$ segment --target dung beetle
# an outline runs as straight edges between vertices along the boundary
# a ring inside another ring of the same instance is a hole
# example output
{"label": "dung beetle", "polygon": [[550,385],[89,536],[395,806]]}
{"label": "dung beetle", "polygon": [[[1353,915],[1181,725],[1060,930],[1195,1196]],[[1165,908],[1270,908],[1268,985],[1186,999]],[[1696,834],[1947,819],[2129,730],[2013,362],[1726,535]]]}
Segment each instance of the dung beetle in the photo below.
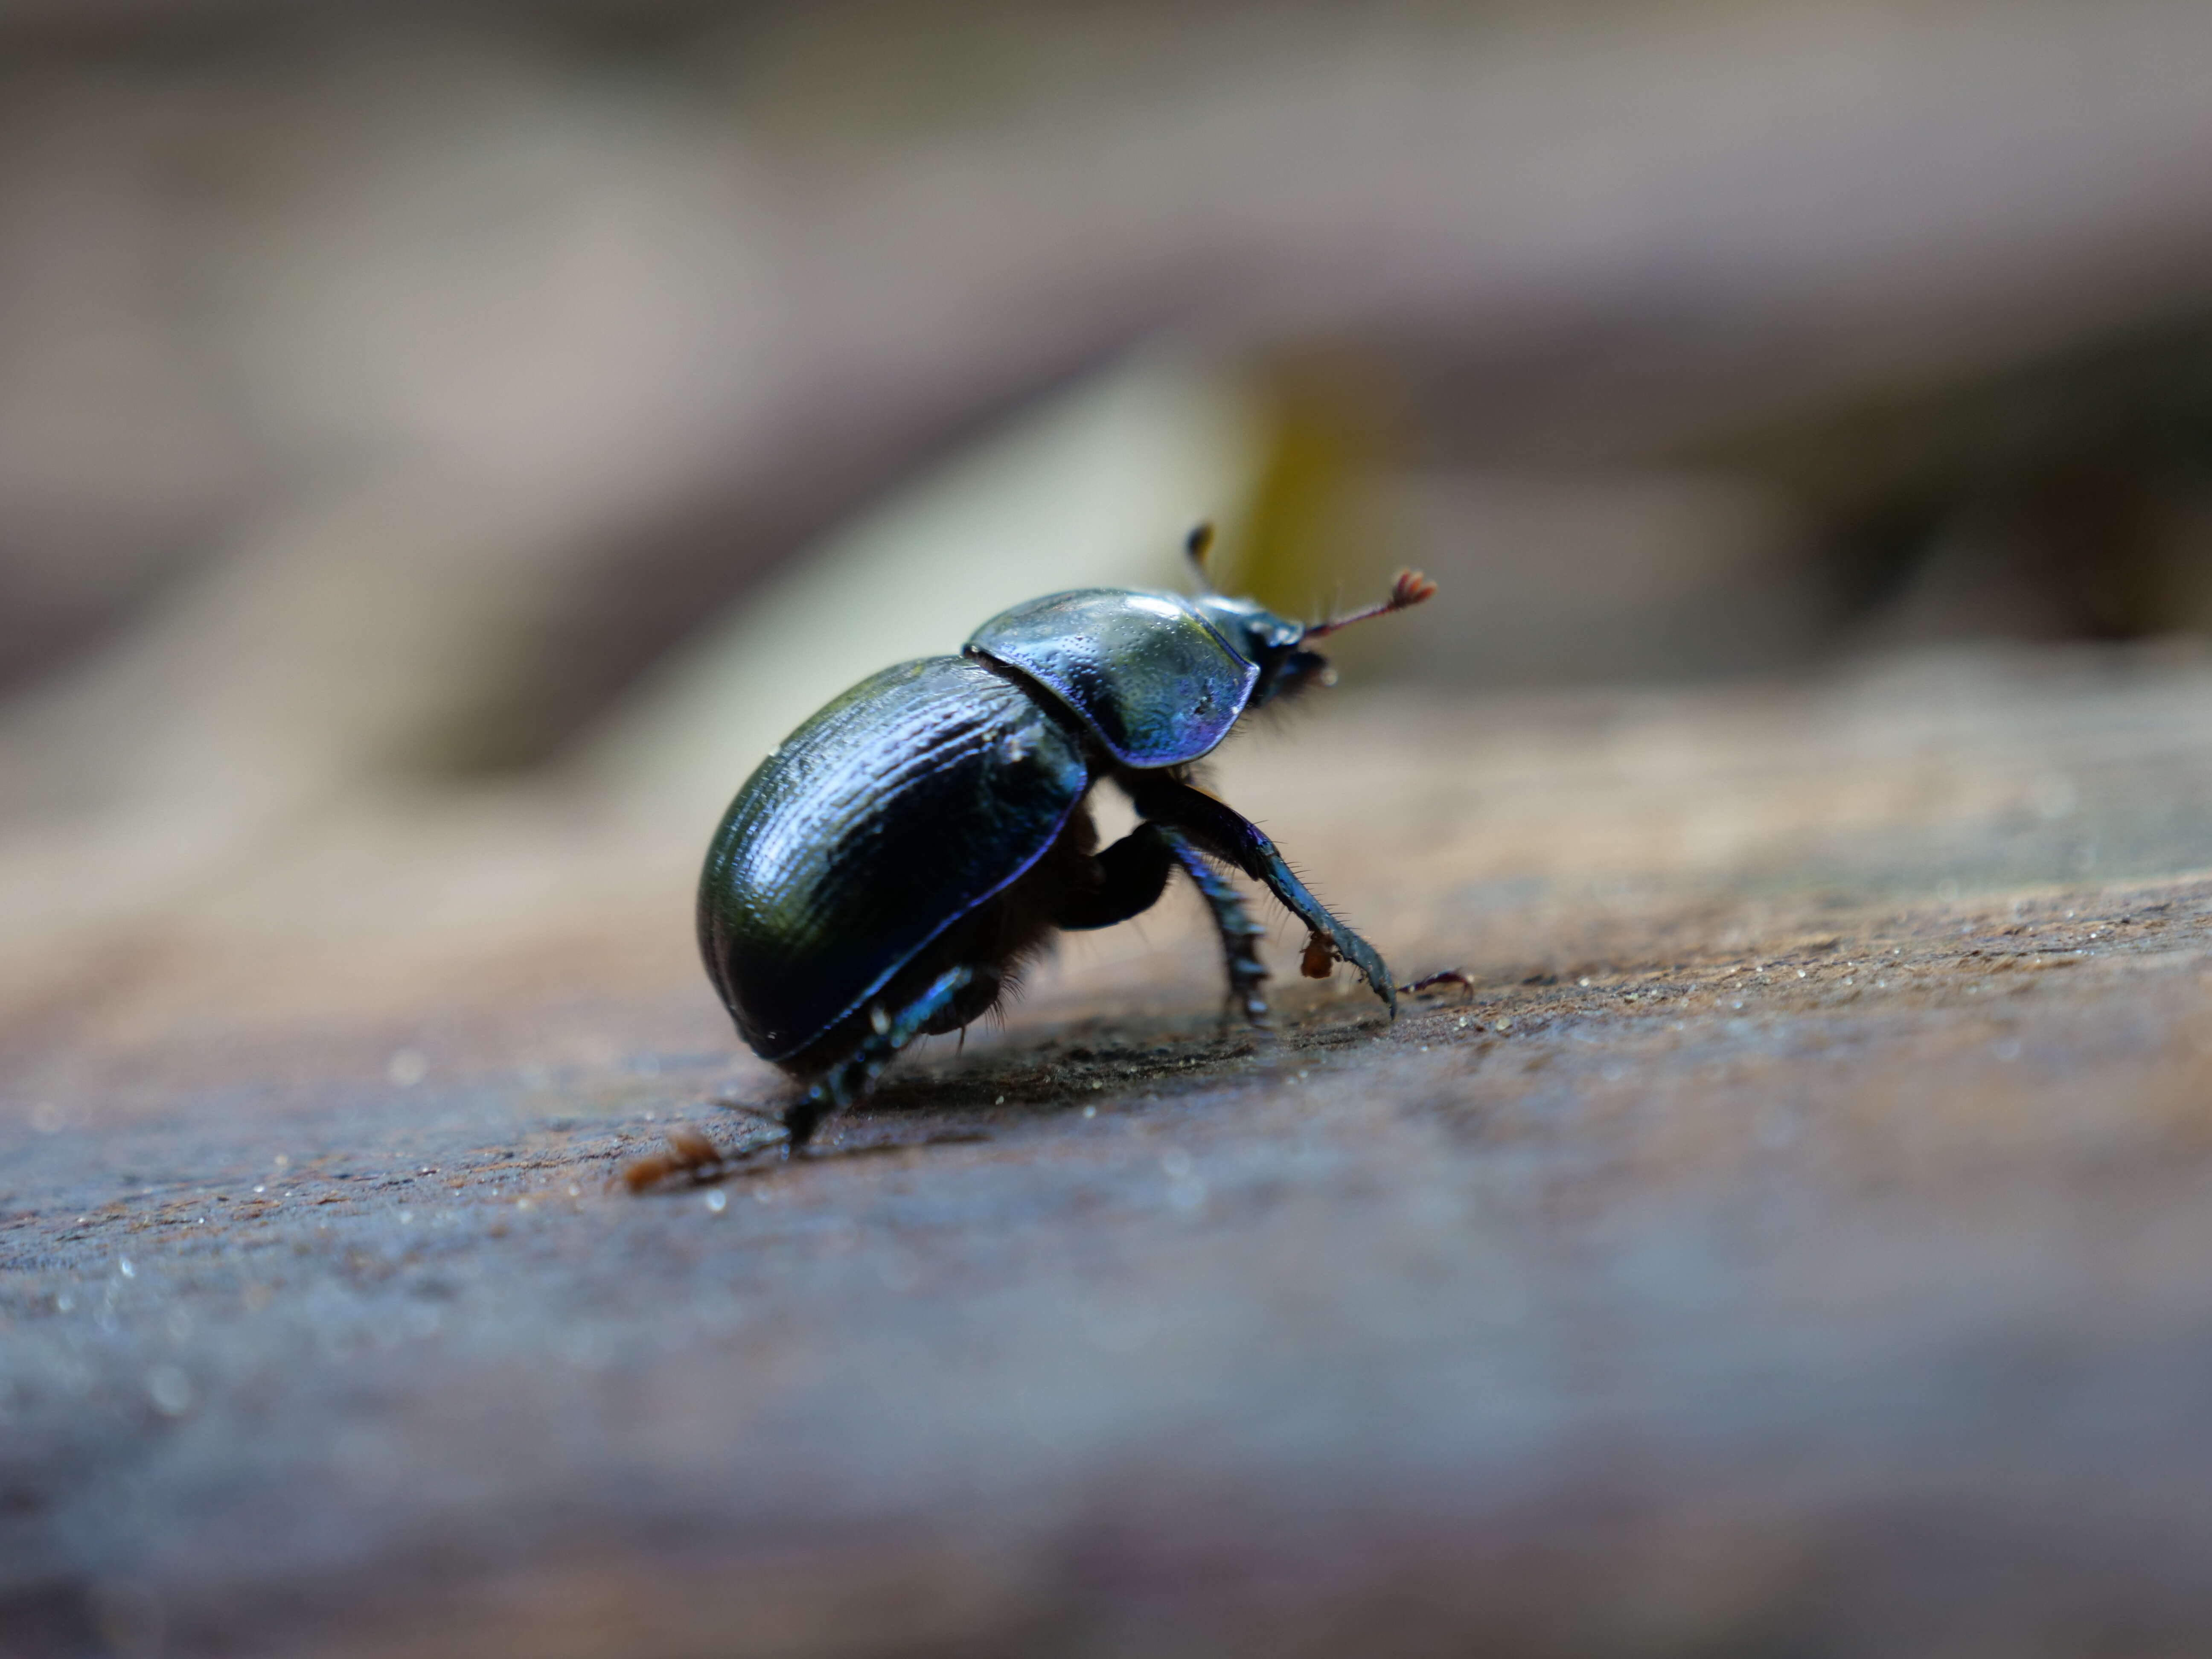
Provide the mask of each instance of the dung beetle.
{"label": "dung beetle", "polygon": [[[1231,1001],[1253,1024],[1266,1019],[1257,927],[1217,862],[1265,884],[1310,931],[1302,967],[1313,978],[1348,960],[1395,1015],[1395,989],[1380,955],[1315,899],[1262,831],[1193,782],[1192,771],[1249,711],[1334,677],[1312,643],[1343,626],[1423,602],[1436,588],[1417,572],[1402,572],[1382,603],[1314,624],[1292,623],[1204,583],[1210,526],[1200,525],[1186,545],[1204,590],[1197,598],[1104,587],[1054,593],[1017,605],[981,625],[957,656],[931,657],[883,670],[832,701],[771,752],[736,795],[712,842],[701,880],[696,923],[707,972],[752,1050],[809,1085],[783,1115],[790,1150],[804,1148],[824,1115],[866,1094],[890,1059],[917,1036],[960,1030],[994,1007],[1054,929],[1100,929],[1146,911],[1180,868],[1208,904],[1224,952]],[[1141,823],[1102,852],[1085,798],[1102,777],[1126,792]]]}

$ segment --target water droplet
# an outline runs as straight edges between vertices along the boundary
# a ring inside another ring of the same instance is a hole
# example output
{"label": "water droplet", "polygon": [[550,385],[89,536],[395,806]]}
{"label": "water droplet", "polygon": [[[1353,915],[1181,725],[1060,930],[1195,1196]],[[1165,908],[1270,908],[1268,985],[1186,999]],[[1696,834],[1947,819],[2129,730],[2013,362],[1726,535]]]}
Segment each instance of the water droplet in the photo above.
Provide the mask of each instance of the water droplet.
{"label": "water droplet", "polygon": [[427,1076],[428,1069],[428,1057],[420,1050],[413,1048],[402,1048],[393,1052],[388,1059],[386,1070],[388,1081],[397,1087],[410,1088],[421,1084]]}
{"label": "water droplet", "polygon": [[41,1101],[33,1105],[28,1115],[30,1125],[35,1132],[44,1134],[58,1133],[64,1126],[64,1117],[58,1106],[50,1101]]}
{"label": "water droplet", "polygon": [[1086,1104],[1082,1109],[1082,1116],[1086,1119],[1095,1119],[1097,1109],[1095,1105]]}
{"label": "water droplet", "polygon": [[2017,1039],[2002,1039],[1993,1044],[1992,1053],[1997,1060],[2003,1062],[2011,1062],[2018,1060],[2022,1053],[2022,1045]]}
{"label": "water droplet", "polygon": [[127,1279],[135,1279],[136,1270],[131,1261],[126,1257],[118,1257],[118,1268],[122,1276]]}
{"label": "water droplet", "polygon": [[1161,1157],[1160,1164],[1163,1170],[1171,1181],[1181,1181],[1190,1177],[1194,1168],[1193,1161],[1188,1152],[1178,1148],[1170,1150]]}
{"label": "water droplet", "polygon": [[997,1096],[994,1101],[994,1105],[1003,1105],[1006,1101],[1006,1096],[1002,1094]]}
{"label": "water droplet", "polygon": [[181,1417],[190,1411],[193,1403],[194,1393],[191,1379],[180,1368],[171,1364],[155,1366],[146,1376],[145,1384],[149,1397],[156,1410],[165,1416],[173,1418]]}
{"label": "water droplet", "polygon": [[708,1192],[704,1197],[704,1206],[709,1212],[719,1215],[726,1209],[728,1202],[727,1194],[719,1189]]}
{"label": "water droplet", "polygon": [[2046,774],[2036,779],[2031,792],[2032,805],[2038,815],[2047,823],[2069,816],[2078,806],[2078,792],[2071,779],[2058,774]]}
{"label": "water droplet", "polygon": [[266,1189],[265,1185],[257,1184],[252,1189],[256,1195],[265,1194]]}

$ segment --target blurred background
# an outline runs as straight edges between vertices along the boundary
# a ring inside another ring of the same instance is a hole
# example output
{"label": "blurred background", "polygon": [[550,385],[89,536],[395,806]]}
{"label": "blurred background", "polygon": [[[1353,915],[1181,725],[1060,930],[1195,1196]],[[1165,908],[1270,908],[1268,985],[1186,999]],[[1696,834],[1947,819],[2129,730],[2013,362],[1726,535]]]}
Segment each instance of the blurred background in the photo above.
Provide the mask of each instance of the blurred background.
{"label": "blurred background", "polygon": [[[0,1650],[34,1654],[659,1655],[846,1653],[2182,1654],[2209,1647],[2212,1221],[2212,6],[2204,0],[1391,0],[1256,5],[1239,0],[0,0]],[[600,1187],[681,1121],[724,1135],[782,1085],[740,1048],[696,959],[694,885],[716,817],[761,756],[830,695],[896,659],[950,650],[1006,604],[1073,585],[1181,585],[1178,545],[1200,517],[1220,524],[1219,580],[1298,617],[1375,599],[1404,564],[1437,578],[1433,603],[1335,641],[1343,682],[1289,732],[1224,747],[1220,781],[1407,979],[1458,965],[1472,982],[1382,1019],[1364,990],[1306,984],[1273,907],[1278,1039],[1218,1036],[1219,955],[1191,894],[1040,966],[1006,1030],[941,1040],[837,1130],[866,1162],[750,1165],[723,1187],[635,1200]],[[1188,1608],[1261,1632],[1239,1649],[1160,1639]]]}
{"label": "blurred background", "polygon": [[949,648],[1001,604],[1064,585],[1173,582],[1182,530],[1217,517],[1224,580],[1294,615],[1372,597],[1401,563],[1431,570],[1443,594],[1423,612],[1344,640],[1348,683],[1469,689],[1778,678],[1933,642],[2194,638],[2212,622],[2212,12],[2192,0],[1389,4],[707,3],[702,0],[495,0],[428,8],[303,0],[7,0],[0,7],[0,889],[19,1030],[197,904],[201,925],[423,927],[588,888],[577,849],[659,837],[677,892],[720,806],[761,753],[827,696],[888,659]]}

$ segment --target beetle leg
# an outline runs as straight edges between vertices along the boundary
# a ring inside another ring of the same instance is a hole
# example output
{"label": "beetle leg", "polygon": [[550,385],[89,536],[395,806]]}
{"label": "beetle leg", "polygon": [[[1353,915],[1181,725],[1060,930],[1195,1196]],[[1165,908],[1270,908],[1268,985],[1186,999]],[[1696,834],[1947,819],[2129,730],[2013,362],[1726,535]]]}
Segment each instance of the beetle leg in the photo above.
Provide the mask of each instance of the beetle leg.
{"label": "beetle leg", "polygon": [[1063,896],[1051,918],[1054,927],[1070,931],[1085,931],[1115,925],[1147,910],[1157,902],[1178,859],[1170,833],[1155,824],[1145,823],[1096,856],[1100,884]]}
{"label": "beetle leg", "polygon": [[1464,970],[1454,969],[1443,970],[1425,976],[1399,988],[1403,993],[1419,994],[1445,984],[1456,984],[1465,990],[1468,1000],[1472,1001],[1475,990],[1475,981]]}
{"label": "beetle leg", "polygon": [[1160,897],[1170,872],[1179,866],[1197,886],[1211,911],[1224,947],[1232,1000],[1250,1024],[1263,1024],[1267,1010],[1258,988],[1267,975],[1257,955],[1257,941],[1266,930],[1249,920],[1239,895],[1185,835],[1163,824],[1146,822],[1097,856],[1101,884],[1064,900],[1052,919],[1055,926],[1072,932],[1095,929],[1126,921],[1152,908]]}
{"label": "beetle leg", "polygon": [[1164,773],[1136,774],[1127,785],[1138,811],[1146,818],[1182,833],[1196,846],[1265,884],[1277,898],[1340,957],[1353,964],[1395,1018],[1397,989],[1380,955],[1364,939],[1334,917],[1304,885],[1263,832],[1220,800]]}
{"label": "beetle leg", "polygon": [[1268,975],[1258,954],[1258,943],[1267,930],[1251,919],[1239,894],[1186,835],[1156,825],[1148,825],[1168,841],[1175,859],[1201,894],[1211,912],[1224,949],[1231,1001],[1250,1025],[1264,1025],[1268,1010],[1260,989]]}
{"label": "beetle leg", "polygon": [[939,975],[914,1001],[893,1016],[878,1006],[872,1010],[871,1030],[782,1115],[789,1135],[788,1150],[795,1153],[807,1145],[823,1118],[866,1096],[891,1060],[964,989],[975,976],[972,969],[957,965]]}

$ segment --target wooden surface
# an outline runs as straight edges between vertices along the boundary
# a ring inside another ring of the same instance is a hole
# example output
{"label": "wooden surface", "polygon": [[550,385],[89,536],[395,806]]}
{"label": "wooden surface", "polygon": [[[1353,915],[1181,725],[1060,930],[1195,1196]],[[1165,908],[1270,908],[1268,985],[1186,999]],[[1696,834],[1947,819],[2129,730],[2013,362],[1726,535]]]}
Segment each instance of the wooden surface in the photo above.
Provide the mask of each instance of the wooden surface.
{"label": "wooden surface", "polygon": [[10,943],[0,1168],[0,1653],[446,1655],[2189,1653],[2212,1639],[2212,668],[2172,653],[1924,660],[1805,687],[1440,703],[1357,697],[1237,744],[1220,781],[1406,976],[1462,965],[1474,990],[1409,1001],[1395,1027],[1349,985],[1298,982],[1292,932],[1275,936],[1279,1036],[1260,1042],[1216,1024],[1218,963],[1187,895],[1143,926],[1073,942],[998,1030],[930,1043],[802,1164],[763,1157],[720,1184],[634,1200],[604,1182],[679,1121],[738,1146],[758,1128],[714,1096],[772,1103],[775,1080],[735,1049],[690,956],[687,890],[708,824],[638,824],[544,797],[386,806],[298,834],[264,860]]}

